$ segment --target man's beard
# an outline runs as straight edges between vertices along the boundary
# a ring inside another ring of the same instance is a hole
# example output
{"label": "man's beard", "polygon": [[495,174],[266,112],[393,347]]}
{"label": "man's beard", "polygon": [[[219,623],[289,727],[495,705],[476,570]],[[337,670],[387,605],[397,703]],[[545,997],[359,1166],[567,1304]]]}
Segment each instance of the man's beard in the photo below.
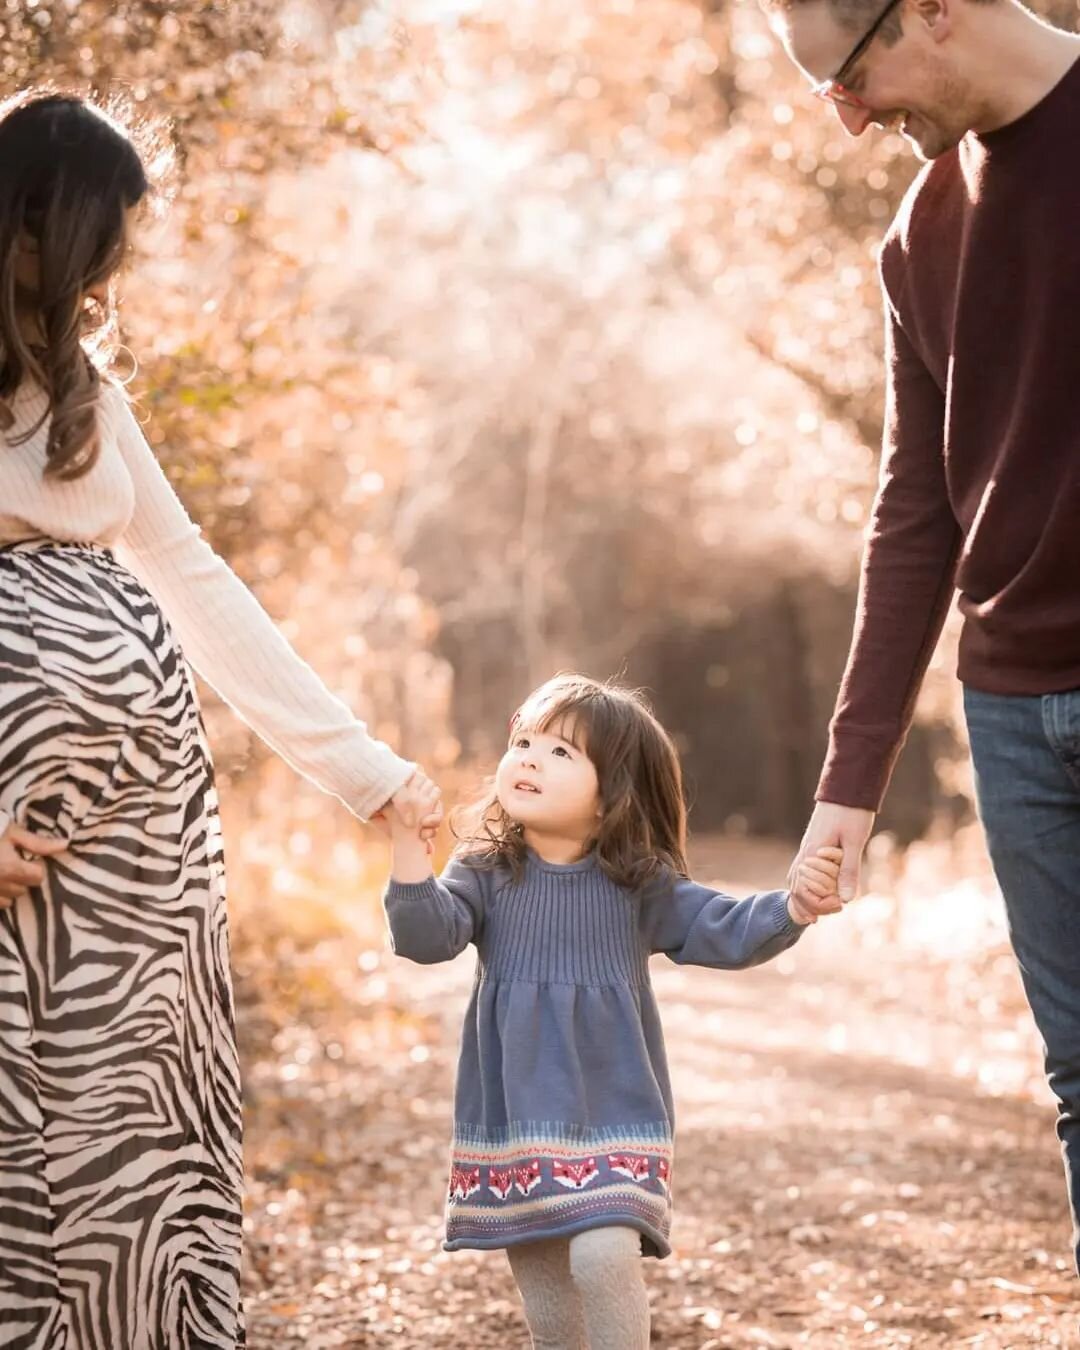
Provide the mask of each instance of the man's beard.
{"label": "man's beard", "polygon": [[908,120],[915,124],[905,133],[905,137],[911,145],[916,155],[926,163],[954,148],[962,138],[963,132],[958,134],[946,131],[933,122],[919,114],[911,114]]}
{"label": "man's beard", "polygon": [[970,111],[972,104],[970,84],[951,71],[938,67],[933,73],[927,101],[933,108],[940,110],[940,116],[935,116],[913,110],[908,113],[910,128],[906,136],[919,158],[929,162],[955,148],[976,120]]}

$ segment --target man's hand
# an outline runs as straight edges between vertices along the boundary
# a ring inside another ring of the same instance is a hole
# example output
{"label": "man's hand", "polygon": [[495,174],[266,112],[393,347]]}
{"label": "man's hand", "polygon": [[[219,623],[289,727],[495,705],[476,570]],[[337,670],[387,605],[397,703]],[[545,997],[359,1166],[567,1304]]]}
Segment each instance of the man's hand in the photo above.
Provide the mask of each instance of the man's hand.
{"label": "man's hand", "polygon": [[[820,802],[816,806],[788,875],[789,888],[797,906],[802,910],[819,916],[836,912],[858,893],[861,860],[876,814],[870,810]],[[806,860],[825,848],[835,848],[843,851],[836,891],[832,896],[817,896],[801,882],[801,868]]]}
{"label": "man's hand", "polygon": [[[815,854],[802,860],[797,866],[795,887],[800,894],[810,896],[820,902],[832,901],[835,896],[843,857],[842,850],[836,847],[823,847]],[[807,903],[789,894],[788,909],[793,921],[804,926],[817,922],[820,913],[808,907]]]}
{"label": "man's hand", "polygon": [[0,836],[0,909],[5,909],[31,886],[40,885],[44,878],[44,869],[40,863],[24,860],[20,855],[20,851],[42,857],[54,856],[65,851],[68,846],[65,840],[40,836],[11,823]]}

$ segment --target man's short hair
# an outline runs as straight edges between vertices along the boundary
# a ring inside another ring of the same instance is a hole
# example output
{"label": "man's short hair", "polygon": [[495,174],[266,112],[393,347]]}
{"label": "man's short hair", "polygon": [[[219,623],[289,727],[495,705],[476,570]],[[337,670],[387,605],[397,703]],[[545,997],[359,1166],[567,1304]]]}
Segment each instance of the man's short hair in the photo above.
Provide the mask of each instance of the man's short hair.
{"label": "man's short hair", "polygon": [[[863,31],[871,25],[885,7],[889,0],[825,0],[829,10],[843,28],[856,32]],[[887,45],[893,45],[902,35],[901,2],[881,25],[879,32]],[[759,0],[766,12],[790,12],[804,5],[819,2],[819,0]],[[996,0],[966,0],[973,4],[996,4]]]}

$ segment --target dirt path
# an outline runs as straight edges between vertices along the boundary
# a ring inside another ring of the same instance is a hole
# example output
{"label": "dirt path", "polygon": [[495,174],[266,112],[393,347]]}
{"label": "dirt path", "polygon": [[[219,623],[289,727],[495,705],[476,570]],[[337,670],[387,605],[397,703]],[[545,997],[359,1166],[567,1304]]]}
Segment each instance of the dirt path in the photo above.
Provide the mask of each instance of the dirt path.
{"label": "dirt path", "polygon": [[[1068,1237],[1061,1172],[1048,1101],[1016,1088],[1038,1078],[1037,1044],[1025,1018],[1018,1021],[1016,979],[1008,962],[960,969],[904,959],[875,936],[837,924],[817,927],[794,952],[760,971],[726,974],[655,965],[679,1112],[674,1257],[648,1266],[656,1345],[687,1350],[732,1350],[736,1347],[1046,1347],[1073,1345],[1080,1299],[1066,1264]],[[251,1350],[292,1347],[525,1347],[528,1339],[501,1255],[440,1252],[443,1175],[456,1040],[472,962],[422,970],[338,941],[293,956],[276,973],[240,966],[241,1016],[249,1100],[248,1312]],[[777,878],[781,854],[761,851],[697,868],[745,889]],[[295,1008],[284,1020],[259,989]]]}

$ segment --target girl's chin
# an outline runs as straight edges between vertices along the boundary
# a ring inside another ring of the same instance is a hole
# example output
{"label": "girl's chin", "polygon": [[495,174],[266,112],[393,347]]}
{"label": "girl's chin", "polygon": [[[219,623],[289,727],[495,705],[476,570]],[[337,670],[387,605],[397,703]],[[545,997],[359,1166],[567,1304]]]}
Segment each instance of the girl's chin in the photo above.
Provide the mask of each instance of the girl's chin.
{"label": "girl's chin", "polygon": [[510,788],[498,793],[498,798],[500,805],[507,815],[517,823],[524,819],[533,820],[543,817],[546,805],[540,793],[533,794],[522,790]]}
{"label": "girl's chin", "polygon": [[534,833],[538,835],[553,835],[562,833],[560,824],[545,817],[542,809],[530,809],[530,804],[512,800],[504,804],[504,810],[514,826],[528,833]]}
{"label": "girl's chin", "polygon": [[538,827],[543,828],[545,821],[529,810],[527,804],[523,809],[519,802],[508,799],[504,801],[500,801],[503,811],[512,824],[519,829],[533,829]]}
{"label": "girl's chin", "polygon": [[551,832],[559,830],[558,823],[547,819],[542,809],[531,809],[528,803],[511,802],[507,814],[514,824],[523,828]]}

